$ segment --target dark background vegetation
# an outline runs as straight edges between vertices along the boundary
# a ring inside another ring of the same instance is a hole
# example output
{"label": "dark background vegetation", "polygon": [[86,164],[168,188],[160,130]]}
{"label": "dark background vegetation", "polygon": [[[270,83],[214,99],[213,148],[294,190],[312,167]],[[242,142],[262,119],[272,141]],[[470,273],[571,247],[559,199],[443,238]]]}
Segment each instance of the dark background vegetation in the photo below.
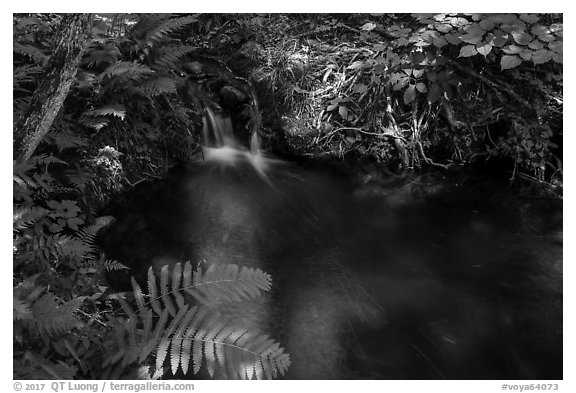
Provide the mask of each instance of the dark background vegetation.
{"label": "dark background vegetation", "polygon": [[141,183],[164,177],[170,168],[192,160],[200,150],[202,111],[197,97],[207,97],[234,106],[240,95],[254,88],[261,120],[240,104],[234,113],[246,136],[250,131],[259,132],[265,150],[291,159],[337,162],[389,171],[422,170],[432,167],[448,170],[469,166],[532,188],[541,195],[557,198],[562,196],[563,15],[559,14],[98,14],[91,15],[13,14],[13,193],[14,379],[133,377],[131,369],[118,376],[106,360],[115,354],[110,345],[112,328],[122,322],[118,304],[104,279],[104,272],[123,268],[118,261],[108,260],[96,247],[97,233],[113,219],[105,214],[113,198]]}

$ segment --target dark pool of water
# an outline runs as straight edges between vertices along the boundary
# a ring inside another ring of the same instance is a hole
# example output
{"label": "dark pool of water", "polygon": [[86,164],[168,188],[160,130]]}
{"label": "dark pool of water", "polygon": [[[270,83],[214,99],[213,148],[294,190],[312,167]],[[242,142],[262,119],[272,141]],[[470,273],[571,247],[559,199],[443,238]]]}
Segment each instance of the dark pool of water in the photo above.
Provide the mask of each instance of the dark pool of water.
{"label": "dark pool of water", "polygon": [[[409,176],[351,176],[332,170],[304,167],[293,164],[275,164],[263,178],[249,163],[241,160],[234,165],[198,164],[176,170],[166,180],[135,190],[129,203],[116,212],[118,222],[107,232],[103,244],[108,255],[129,265],[136,276],[141,278],[149,265],[159,266],[187,260],[237,264],[259,267],[273,276],[273,291],[264,306],[237,305],[238,316],[275,337],[290,354],[292,362],[287,378],[300,379],[562,379],[562,204],[558,200],[521,197],[508,188],[475,175],[429,173]],[[110,281],[120,289],[126,284],[125,277],[110,277]]]}

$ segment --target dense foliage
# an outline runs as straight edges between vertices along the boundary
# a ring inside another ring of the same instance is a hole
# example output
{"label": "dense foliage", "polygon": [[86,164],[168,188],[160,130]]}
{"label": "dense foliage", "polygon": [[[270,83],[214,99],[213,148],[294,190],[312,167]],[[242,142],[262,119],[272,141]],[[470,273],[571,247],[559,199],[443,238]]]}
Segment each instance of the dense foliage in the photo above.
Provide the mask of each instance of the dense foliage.
{"label": "dense foliage", "polygon": [[[120,261],[108,260],[97,247],[96,235],[114,219],[100,214],[112,197],[142,181],[162,177],[171,165],[191,159],[198,150],[203,118],[199,97],[216,93],[221,102],[227,93],[241,94],[229,86],[242,83],[229,69],[255,87],[263,117],[261,125],[252,115],[250,129],[259,132],[267,149],[285,154],[375,161],[379,164],[412,168],[432,165],[441,167],[504,158],[502,170],[560,193],[562,174],[562,69],[563,33],[562,16],[546,14],[464,14],[244,15],[93,14],[89,37],[72,86],[53,123],[29,160],[14,162],[13,214],[14,296],[14,378],[101,378],[112,373],[111,349],[105,345],[126,314],[104,280],[105,271],[125,268]],[[19,127],[65,27],[59,14],[15,14],[13,20],[14,57],[13,84],[14,141],[22,137]],[[138,368],[120,376],[152,376]]]}
{"label": "dense foliage", "polygon": [[562,103],[562,18],[558,15],[521,14],[439,14],[387,15],[292,15],[247,16],[240,20],[224,22],[208,46],[217,47],[222,36],[237,41],[232,53],[223,53],[239,70],[252,66],[252,79],[260,89],[262,105],[273,145],[281,137],[288,138],[289,150],[302,154],[371,158],[388,165],[398,163],[405,167],[458,164],[504,157],[509,164],[505,169],[542,181],[559,181],[561,177]]}

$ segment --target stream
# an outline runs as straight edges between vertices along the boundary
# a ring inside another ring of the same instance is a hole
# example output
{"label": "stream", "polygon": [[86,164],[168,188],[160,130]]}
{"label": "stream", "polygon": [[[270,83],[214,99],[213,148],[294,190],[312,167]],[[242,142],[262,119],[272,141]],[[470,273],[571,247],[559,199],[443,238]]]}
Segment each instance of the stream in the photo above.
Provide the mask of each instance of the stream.
{"label": "stream", "polygon": [[[289,379],[563,379],[562,202],[521,195],[506,184],[471,171],[388,174],[359,170],[355,174],[330,165],[287,162],[233,145],[205,148],[203,160],[173,169],[165,180],[139,185],[114,214],[118,220],[106,235],[103,244],[108,257],[124,262],[141,281],[148,267],[187,261],[205,261],[257,267],[272,275],[273,289],[263,304],[239,303],[226,312],[275,337],[290,355],[292,364],[285,377]],[[110,284],[120,290],[129,288],[126,276],[109,277]]]}

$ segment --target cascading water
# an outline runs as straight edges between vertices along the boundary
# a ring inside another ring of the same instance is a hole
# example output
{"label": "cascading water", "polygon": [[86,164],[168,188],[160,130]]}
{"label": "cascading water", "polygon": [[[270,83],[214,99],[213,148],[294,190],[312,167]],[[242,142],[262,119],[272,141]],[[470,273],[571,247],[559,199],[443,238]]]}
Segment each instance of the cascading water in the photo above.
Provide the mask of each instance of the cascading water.
{"label": "cascading water", "polygon": [[233,165],[239,161],[245,161],[251,165],[264,177],[266,168],[273,163],[279,161],[265,157],[261,149],[261,140],[259,132],[260,122],[260,116],[257,102],[254,97],[251,104],[252,120],[253,124],[249,142],[249,149],[247,149],[238,142],[234,136],[232,122],[229,116],[222,113],[222,110],[212,103],[205,103],[204,109],[202,143],[203,158],[207,161],[219,162],[224,164]]}
{"label": "cascading water", "polygon": [[[234,138],[232,122],[218,106],[206,102],[203,135],[203,161],[173,172],[168,178],[144,190],[110,232],[105,247],[108,254],[131,267],[134,275],[143,279],[148,266],[160,266],[188,260],[259,267],[273,276],[273,292],[268,298],[226,308],[225,313],[275,337],[291,356],[292,364],[286,377],[293,379],[365,378],[376,379],[562,379],[562,241],[551,235],[562,229],[508,213],[520,200],[495,185],[485,189],[472,180],[464,188],[461,181],[431,174],[429,178],[407,178],[392,182],[368,182],[358,186],[337,170],[291,164],[267,157],[261,152],[258,133],[253,130],[249,149]],[[525,230],[529,222],[542,228],[542,235]]]}

